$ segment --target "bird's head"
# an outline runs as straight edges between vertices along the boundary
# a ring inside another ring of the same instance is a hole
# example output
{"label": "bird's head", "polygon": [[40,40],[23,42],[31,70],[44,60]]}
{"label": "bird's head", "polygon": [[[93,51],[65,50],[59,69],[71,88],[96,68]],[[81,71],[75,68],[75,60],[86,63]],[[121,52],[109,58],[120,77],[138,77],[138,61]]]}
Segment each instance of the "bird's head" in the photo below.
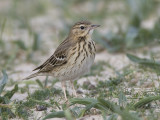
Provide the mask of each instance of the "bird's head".
{"label": "bird's head", "polygon": [[78,37],[80,37],[91,36],[93,32],[94,29],[100,26],[101,25],[96,25],[89,23],[91,22],[85,21],[80,21],[82,22],[78,22],[71,28],[70,35],[72,35]]}

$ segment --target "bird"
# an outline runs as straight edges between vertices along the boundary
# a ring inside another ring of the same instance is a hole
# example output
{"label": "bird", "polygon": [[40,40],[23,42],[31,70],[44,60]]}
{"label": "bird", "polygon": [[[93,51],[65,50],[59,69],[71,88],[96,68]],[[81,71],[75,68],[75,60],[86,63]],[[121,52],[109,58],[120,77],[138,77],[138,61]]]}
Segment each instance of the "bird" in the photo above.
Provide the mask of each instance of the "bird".
{"label": "bird", "polygon": [[90,69],[94,62],[96,51],[95,43],[92,39],[92,34],[95,28],[97,28],[101,26],[99,25],[95,25],[88,21],[80,21],[76,23],[75,23],[71,28],[67,38],[59,45],[51,57],[50,57],[41,65],[33,70],[38,72],[32,74],[24,79],[25,80],[30,79],[34,77],[41,76],[51,76],[57,78],[58,78],[61,83],[63,92],[64,94],[65,100],[68,100],[66,94],[66,81],[70,81],[71,86],[73,91],[73,95],[77,98],[77,94],[74,87],[73,82],[73,81],[86,74],[90,71]]}

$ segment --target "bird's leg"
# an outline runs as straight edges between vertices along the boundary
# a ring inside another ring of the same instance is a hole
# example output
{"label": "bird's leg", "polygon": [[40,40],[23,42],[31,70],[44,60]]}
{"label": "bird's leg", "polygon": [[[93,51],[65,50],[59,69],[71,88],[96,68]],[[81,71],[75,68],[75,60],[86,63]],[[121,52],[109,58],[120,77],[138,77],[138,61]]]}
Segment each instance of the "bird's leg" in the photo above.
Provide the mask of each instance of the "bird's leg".
{"label": "bird's leg", "polygon": [[71,84],[74,96],[77,97],[77,94],[73,83],[70,79],[70,84]]}
{"label": "bird's leg", "polygon": [[68,101],[66,94],[66,90],[65,81],[62,81],[61,83],[63,92],[64,94],[65,100]]}

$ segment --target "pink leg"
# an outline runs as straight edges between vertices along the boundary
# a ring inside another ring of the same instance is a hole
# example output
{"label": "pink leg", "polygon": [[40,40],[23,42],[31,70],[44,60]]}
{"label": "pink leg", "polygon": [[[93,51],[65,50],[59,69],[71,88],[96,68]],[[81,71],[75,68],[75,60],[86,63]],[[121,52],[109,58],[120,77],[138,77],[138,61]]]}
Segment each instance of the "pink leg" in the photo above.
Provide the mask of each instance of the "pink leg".
{"label": "pink leg", "polygon": [[61,83],[63,92],[64,94],[65,100],[68,101],[66,94],[66,90],[65,81],[62,81]]}
{"label": "pink leg", "polygon": [[70,79],[70,83],[72,87],[73,93],[74,96],[77,97],[77,94],[73,83]]}

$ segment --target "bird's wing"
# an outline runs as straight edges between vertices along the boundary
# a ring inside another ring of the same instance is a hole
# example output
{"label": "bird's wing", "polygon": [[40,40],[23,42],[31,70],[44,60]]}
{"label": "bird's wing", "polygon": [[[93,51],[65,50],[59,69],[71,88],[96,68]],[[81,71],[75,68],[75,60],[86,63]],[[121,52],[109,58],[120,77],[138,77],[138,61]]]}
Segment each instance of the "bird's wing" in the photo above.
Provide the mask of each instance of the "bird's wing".
{"label": "bird's wing", "polygon": [[59,45],[59,46],[52,56],[41,65],[33,70],[34,71],[39,69],[39,72],[47,72],[53,70],[54,67],[62,65],[66,63],[67,63],[68,53],[72,45],[68,40],[68,42],[64,41]]}

